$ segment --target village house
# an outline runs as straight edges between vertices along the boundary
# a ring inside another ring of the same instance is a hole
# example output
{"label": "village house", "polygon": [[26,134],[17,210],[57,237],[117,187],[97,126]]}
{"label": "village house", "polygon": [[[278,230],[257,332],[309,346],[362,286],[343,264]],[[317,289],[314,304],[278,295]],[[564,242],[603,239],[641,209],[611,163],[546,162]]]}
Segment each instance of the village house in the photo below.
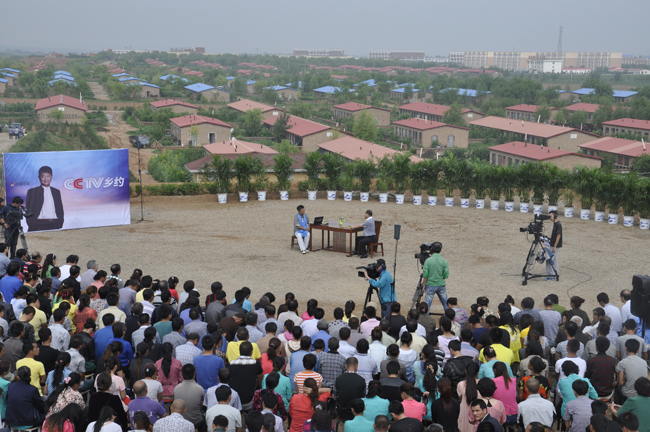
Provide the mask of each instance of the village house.
{"label": "village house", "polygon": [[171,130],[172,136],[177,145],[186,146],[200,146],[230,139],[232,126],[220,120],[198,115],[190,115],[171,119]]}
{"label": "village house", "polygon": [[280,115],[284,111],[278,108],[254,101],[246,99],[242,99],[235,102],[233,102],[227,105],[229,108],[241,113],[245,113],[250,110],[254,109],[258,109],[261,111],[263,120]]}
{"label": "village house", "polygon": [[532,163],[537,164],[541,162],[546,163],[552,163],[563,169],[572,169],[578,166],[595,167],[600,167],[602,158],[576,153],[554,148],[546,147],[517,141],[490,147],[490,163],[493,165],[516,166],[523,164]]}
{"label": "village house", "polygon": [[155,112],[160,109],[165,108],[169,108],[175,113],[182,114],[180,113],[196,114],[198,111],[198,106],[185,102],[172,99],[166,99],[150,103],[152,112]]}
{"label": "village house", "polygon": [[403,138],[410,138],[413,145],[426,148],[433,147],[448,147],[446,148],[458,147],[467,148],[469,141],[469,128],[461,127],[423,119],[412,118],[410,119],[395,121],[393,124],[395,134]]}
{"label": "village house", "polygon": [[613,137],[604,137],[597,140],[584,144],[580,145],[582,152],[587,155],[599,157],[611,156],[615,159],[614,166],[619,169],[629,169],[633,166],[635,158],[644,155],[650,155],[650,150],[647,149],[648,144],[643,142]]}
{"label": "village house", "polygon": [[386,126],[390,125],[390,109],[375,107],[354,102],[349,102],[343,104],[337,105],[333,107],[334,114],[334,118],[338,121],[344,122],[347,118],[352,117],[357,118],[364,112],[368,112],[378,126]]}
{"label": "village house", "polygon": [[[399,107],[399,115],[408,114],[412,117],[439,122],[443,122],[444,113],[451,107],[443,105],[423,102],[414,102],[412,103],[406,104]],[[465,108],[461,108],[461,114],[466,122],[472,121],[478,119],[483,118],[484,114],[478,111]]]}
{"label": "village house", "polygon": [[38,121],[43,122],[58,121],[51,113],[55,111],[62,112],[63,116],[60,121],[63,122],[82,124],[88,109],[85,103],[79,99],[64,95],[58,95],[38,100],[35,109]]}
{"label": "village house", "polygon": [[646,140],[648,140],[650,136],[650,121],[644,120],[625,118],[613,120],[602,123],[603,131],[604,135],[611,136],[620,133],[626,133],[635,134],[641,136]]}
{"label": "village house", "polygon": [[[330,127],[308,120],[294,116],[290,116],[288,124],[290,129],[286,129],[285,138],[295,145],[296,145],[306,152],[314,151],[318,150],[318,145],[323,143],[332,139],[333,133]],[[263,123],[267,128],[271,128],[275,123],[279,117],[271,117],[264,120]]]}

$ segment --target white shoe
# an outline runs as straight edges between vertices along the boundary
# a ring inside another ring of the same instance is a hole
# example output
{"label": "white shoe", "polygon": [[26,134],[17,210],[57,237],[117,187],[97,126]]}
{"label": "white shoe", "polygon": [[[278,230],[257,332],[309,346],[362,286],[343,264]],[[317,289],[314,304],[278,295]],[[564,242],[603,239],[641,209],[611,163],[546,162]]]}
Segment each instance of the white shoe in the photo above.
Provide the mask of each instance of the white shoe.
{"label": "white shoe", "polygon": [[307,250],[302,250],[302,254],[306,254],[307,252]]}

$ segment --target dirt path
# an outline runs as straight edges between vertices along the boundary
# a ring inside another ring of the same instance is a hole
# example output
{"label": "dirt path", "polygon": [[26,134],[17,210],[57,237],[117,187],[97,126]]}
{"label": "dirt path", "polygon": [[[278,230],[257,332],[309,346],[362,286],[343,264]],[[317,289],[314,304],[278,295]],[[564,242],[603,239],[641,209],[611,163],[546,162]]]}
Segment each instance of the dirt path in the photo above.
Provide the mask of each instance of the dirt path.
{"label": "dirt path", "polygon": [[[99,132],[99,135],[105,138],[110,148],[114,149],[125,148],[129,149],[129,168],[138,178],[138,150],[130,145],[128,132],[133,130],[133,127],[128,124],[121,119],[121,111],[105,111],[108,121],[107,131]],[[140,152],[140,159],[142,171],[142,180],[144,185],[160,184],[147,173],[146,168],[149,160],[154,154],[152,149],[142,149]]]}
{"label": "dirt path", "polygon": [[111,100],[101,84],[97,82],[87,82],[92,91],[94,95],[95,99],[100,100]]}

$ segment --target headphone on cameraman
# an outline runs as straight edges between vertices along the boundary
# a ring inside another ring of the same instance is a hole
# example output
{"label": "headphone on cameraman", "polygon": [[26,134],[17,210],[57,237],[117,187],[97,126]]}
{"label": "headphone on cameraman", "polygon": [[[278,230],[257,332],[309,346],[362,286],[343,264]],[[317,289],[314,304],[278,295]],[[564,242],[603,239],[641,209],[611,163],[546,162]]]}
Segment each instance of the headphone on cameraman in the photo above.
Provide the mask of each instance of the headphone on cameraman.
{"label": "headphone on cameraman", "polygon": [[[380,265],[383,270],[386,270],[386,264],[384,260],[382,259],[378,259],[376,263]],[[380,262],[381,260],[381,264]]]}
{"label": "headphone on cameraman", "polygon": [[440,253],[442,249],[442,243],[440,242],[434,242],[432,245],[432,251],[435,253]]}

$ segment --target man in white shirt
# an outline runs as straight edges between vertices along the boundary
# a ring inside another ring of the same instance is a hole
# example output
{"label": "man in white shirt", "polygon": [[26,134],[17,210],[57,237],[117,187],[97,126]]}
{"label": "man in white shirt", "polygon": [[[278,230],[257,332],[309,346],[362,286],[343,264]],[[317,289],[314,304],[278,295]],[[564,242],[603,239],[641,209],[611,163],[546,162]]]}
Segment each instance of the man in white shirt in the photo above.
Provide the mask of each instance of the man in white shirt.
{"label": "man in white shirt", "polygon": [[365,212],[365,220],[361,225],[356,225],[349,227],[352,229],[363,228],[363,236],[357,236],[356,239],[355,249],[352,254],[359,254],[361,259],[367,258],[366,245],[369,243],[373,243],[377,241],[374,218],[373,220],[371,209]]}
{"label": "man in white shirt", "polygon": [[615,306],[609,303],[609,296],[603,292],[597,295],[597,300],[600,305],[605,311],[606,316],[610,317],[612,321],[611,324],[611,330],[616,333],[620,332],[622,328],[622,320],[621,311]]}
{"label": "man in white shirt", "polygon": [[349,328],[344,327],[339,330],[339,346],[338,353],[346,358],[353,357],[357,354],[357,349],[353,346],[348,343],[350,336],[351,332]]}
{"label": "man in white shirt", "polygon": [[297,315],[298,304],[298,300],[290,300],[287,304],[288,311],[281,313],[278,317],[278,321],[284,325],[285,322],[290,319],[292,320],[295,326],[301,326],[303,321],[301,317]]}
{"label": "man in white shirt", "polygon": [[[62,281],[70,277],[70,268],[73,266],[77,265],[79,260],[79,256],[75,255],[69,255],[66,260],[66,264],[59,267],[61,274],[58,278],[58,279]],[[80,277],[78,281],[80,282]]]}
{"label": "man in white shirt", "polygon": [[526,383],[526,385],[529,395],[527,399],[519,403],[518,408],[518,420],[522,421],[525,429],[531,422],[539,422],[545,425],[549,425],[553,424],[555,412],[555,408],[553,403],[541,397],[539,393],[540,384],[538,380],[534,378],[529,378]]}
{"label": "man in white shirt", "polygon": [[70,333],[64,328],[62,324],[66,317],[66,312],[61,309],[56,309],[53,314],[54,324],[49,326],[48,327],[52,333],[52,337],[51,348],[61,351],[66,351],[68,348],[70,340]]}
{"label": "man in white shirt", "polygon": [[220,415],[225,416],[228,420],[228,426],[225,432],[239,432],[243,431],[242,419],[240,411],[229,405],[232,396],[230,387],[226,386],[221,386],[216,389],[217,404],[207,410],[206,415],[206,422],[211,429],[214,418]]}
{"label": "man in white shirt", "polygon": [[562,369],[562,364],[567,361],[571,361],[577,365],[579,369],[579,373],[577,374],[581,377],[584,377],[587,368],[586,361],[583,359],[578,357],[577,354],[580,346],[580,342],[575,339],[570,339],[567,345],[567,357],[562,358],[556,361],[555,366],[555,370],[559,375],[558,381],[560,379],[566,378]]}
{"label": "man in white shirt", "polygon": [[621,318],[623,324],[632,317],[631,310],[631,291],[626,289],[621,291],[620,296],[621,302],[624,304],[621,308]]}
{"label": "man in white shirt", "polygon": [[29,228],[29,232],[61,229],[64,222],[64,212],[60,190],[50,186],[53,178],[52,168],[48,166],[43,166],[39,168],[38,174],[40,186],[28,190],[25,204],[28,210],[34,213],[34,217],[25,219]]}
{"label": "man in white shirt", "polygon": [[[303,332],[303,336],[308,336],[310,337],[319,331],[318,324],[319,320],[323,319],[325,314],[324,310],[321,308],[316,308],[314,312],[314,318],[309,320],[303,321],[300,327],[302,328]],[[254,340],[250,342],[255,342]]]}

